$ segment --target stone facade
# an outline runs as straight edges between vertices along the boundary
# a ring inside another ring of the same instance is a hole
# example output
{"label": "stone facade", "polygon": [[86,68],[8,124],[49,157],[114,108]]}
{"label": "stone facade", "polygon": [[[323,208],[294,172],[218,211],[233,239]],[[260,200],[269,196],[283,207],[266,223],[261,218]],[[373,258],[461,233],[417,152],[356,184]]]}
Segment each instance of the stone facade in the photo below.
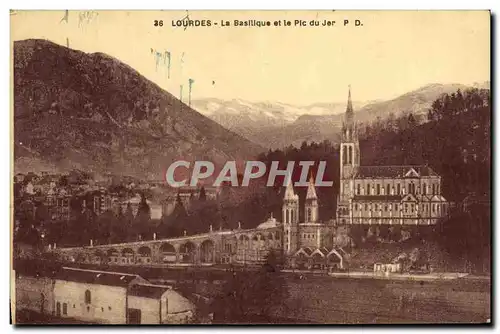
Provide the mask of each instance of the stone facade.
{"label": "stone facade", "polygon": [[447,215],[449,210],[449,204],[441,194],[441,177],[428,166],[361,166],[358,132],[351,101],[351,94],[349,90],[348,104],[342,127],[342,138],[340,146],[340,186],[337,205],[337,223],[342,224],[434,225],[441,218]]}
{"label": "stone facade", "polygon": [[61,268],[57,272],[31,275],[24,273],[16,275],[16,310],[28,310],[61,318],[79,320],[85,323],[108,324],[155,324],[188,323],[192,321],[196,311],[194,304],[168,286],[152,284],[138,275],[73,268]]}

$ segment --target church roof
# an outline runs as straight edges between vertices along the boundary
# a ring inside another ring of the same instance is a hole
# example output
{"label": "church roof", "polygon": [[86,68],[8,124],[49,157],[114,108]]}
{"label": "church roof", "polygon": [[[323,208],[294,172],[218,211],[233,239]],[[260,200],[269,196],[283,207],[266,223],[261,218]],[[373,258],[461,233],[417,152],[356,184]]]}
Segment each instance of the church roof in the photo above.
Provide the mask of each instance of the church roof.
{"label": "church roof", "polygon": [[133,296],[143,297],[153,299],[160,299],[163,294],[168,290],[169,290],[169,287],[156,285],[144,284],[132,284],[130,288],[129,289],[129,294]]}
{"label": "church roof", "polygon": [[355,195],[353,199],[359,201],[400,201],[403,197],[399,195]]}
{"label": "church roof", "polygon": [[412,166],[406,166],[359,166],[355,175],[355,178],[394,178],[415,177],[440,176],[429,167],[424,165]]}
{"label": "church roof", "polygon": [[284,199],[287,200],[298,200],[298,196],[299,195],[295,194],[292,182],[290,181],[287,186],[285,193]]}
{"label": "church roof", "polygon": [[309,183],[307,192],[306,199],[317,199],[317,195],[315,189],[314,183],[312,178],[311,176]]}
{"label": "church roof", "polygon": [[353,115],[353,109],[351,97],[351,88],[349,84],[348,100],[347,103],[346,111],[346,115],[347,119],[351,119],[352,121]]}
{"label": "church roof", "polygon": [[420,195],[406,194],[404,195],[357,195],[353,196],[353,201],[384,201],[388,202],[393,201],[400,201],[404,202],[408,201],[427,202],[446,202],[446,199],[441,195]]}
{"label": "church roof", "polygon": [[271,216],[268,220],[262,223],[257,226],[257,229],[265,229],[277,227],[279,224],[275,218]]}
{"label": "church roof", "polygon": [[101,285],[120,286],[125,287],[129,285],[134,279],[140,278],[140,276],[131,274],[112,272],[99,271],[76,268],[63,267],[63,269],[56,274],[56,279],[67,281]]}
{"label": "church roof", "polygon": [[304,253],[305,255],[309,257],[313,253],[313,249],[312,249],[309,247],[302,247],[304,248],[300,248],[295,254],[296,257],[299,253]]}

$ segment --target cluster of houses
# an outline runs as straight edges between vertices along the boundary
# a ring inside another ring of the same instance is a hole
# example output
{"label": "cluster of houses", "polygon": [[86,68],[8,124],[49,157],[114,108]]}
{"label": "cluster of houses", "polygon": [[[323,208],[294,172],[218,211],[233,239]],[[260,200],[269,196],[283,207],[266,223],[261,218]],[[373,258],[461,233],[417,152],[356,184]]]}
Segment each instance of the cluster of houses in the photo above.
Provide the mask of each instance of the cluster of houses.
{"label": "cluster of houses", "polygon": [[[14,197],[22,198],[24,203],[32,206],[31,213],[35,214],[37,204],[42,203],[48,210],[50,221],[66,221],[70,219],[71,213],[71,200],[79,199],[83,207],[90,208],[97,216],[110,209],[116,214],[120,210],[124,212],[129,205],[135,217],[142,199],[140,194],[146,191],[152,194],[152,198],[146,200],[151,210],[151,219],[155,220],[171,214],[180,201],[188,211],[194,199],[200,198],[200,187],[191,187],[176,189],[167,188],[164,182],[158,181],[136,184],[133,180],[122,185],[126,192],[109,191],[112,189],[110,180],[103,181],[85,180],[85,182],[61,182],[62,177],[68,179],[70,173],[60,174],[52,174],[45,172],[38,174],[31,172],[27,174],[17,173],[14,178]],[[205,195],[208,200],[216,200],[219,190],[215,188],[204,188]]]}

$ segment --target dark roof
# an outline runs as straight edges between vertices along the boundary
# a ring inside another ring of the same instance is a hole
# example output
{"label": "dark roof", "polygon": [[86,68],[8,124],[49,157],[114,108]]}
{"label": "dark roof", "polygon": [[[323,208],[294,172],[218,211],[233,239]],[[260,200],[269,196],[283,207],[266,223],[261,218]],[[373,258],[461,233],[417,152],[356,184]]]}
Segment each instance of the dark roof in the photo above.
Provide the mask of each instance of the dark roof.
{"label": "dark roof", "polygon": [[98,271],[75,268],[64,267],[62,270],[57,273],[55,278],[61,280],[84,283],[102,285],[117,286],[126,287],[135,279],[140,277],[137,275],[113,272]]}
{"label": "dark roof", "polygon": [[13,262],[13,269],[17,272],[15,273],[22,276],[37,277],[53,277],[62,269],[62,265],[48,261],[28,259],[15,259]]}
{"label": "dark roof", "polygon": [[329,248],[325,247],[317,248],[312,249],[308,247],[304,247],[295,252],[295,255],[301,251],[301,250],[305,252],[309,257],[315,252],[318,250],[325,256],[328,256],[332,251],[334,249],[339,253],[341,253],[346,254],[344,250],[340,251],[339,249],[335,248]]}
{"label": "dark roof", "polygon": [[405,174],[413,168],[420,176],[439,176],[430,167],[422,165],[417,165],[415,166],[409,165],[405,166],[359,166],[356,173],[355,177],[360,178],[401,178],[405,177]]}
{"label": "dark roof", "polygon": [[403,196],[397,195],[358,195],[354,196],[354,201],[358,200],[361,201],[401,201],[402,197]]}
{"label": "dark roof", "polygon": [[329,254],[331,250],[329,248],[325,247],[322,247],[319,249],[325,256],[328,255],[328,252]]}
{"label": "dark roof", "polygon": [[313,250],[311,248],[307,247],[303,247],[299,249],[296,253],[300,252],[301,250],[307,254],[309,257],[313,252]]}
{"label": "dark roof", "polygon": [[40,185],[45,184],[50,184],[50,182],[57,182],[59,178],[57,175],[44,175],[46,176],[42,176],[38,182],[36,182]]}
{"label": "dark roof", "polygon": [[129,295],[142,297],[154,299],[159,299],[169,288],[164,286],[152,285],[134,284],[130,287],[129,291]]}

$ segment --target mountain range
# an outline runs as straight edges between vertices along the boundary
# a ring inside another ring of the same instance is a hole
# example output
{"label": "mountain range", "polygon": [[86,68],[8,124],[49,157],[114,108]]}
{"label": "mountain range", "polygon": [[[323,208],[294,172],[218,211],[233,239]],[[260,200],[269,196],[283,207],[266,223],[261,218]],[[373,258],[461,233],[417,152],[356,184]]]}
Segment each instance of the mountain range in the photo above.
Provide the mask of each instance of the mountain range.
{"label": "mountain range", "polygon": [[[329,103],[319,103],[307,106],[298,106],[275,102],[252,102],[235,99],[227,101],[212,98],[194,100],[192,105],[196,110],[227,128],[241,134],[248,139],[265,147],[272,148],[282,148],[289,145],[300,146],[303,141],[321,141],[325,140],[338,141],[343,116],[346,106],[346,102]],[[443,94],[455,92],[459,89],[464,90],[471,87],[482,88],[489,88],[489,81],[468,86],[461,84],[430,84],[387,101],[353,101],[356,120],[361,123],[371,123],[379,118],[383,119],[392,114],[397,117],[404,113],[412,113],[417,117],[424,118],[433,101]]]}
{"label": "mountain range", "polygon": [[209,160],[221,166],[228,160],[242,161],[250,159],[264,149],[195,111],[124,63],[103,53],[86,53],[68,48],[45,40],[31,39],[14,42],[14,153],[15,173],[42,170],[57,172],[79,169],[99,175],[108,173],[134,176],[150,179],[160,179],[169,164],[175,160]]}

